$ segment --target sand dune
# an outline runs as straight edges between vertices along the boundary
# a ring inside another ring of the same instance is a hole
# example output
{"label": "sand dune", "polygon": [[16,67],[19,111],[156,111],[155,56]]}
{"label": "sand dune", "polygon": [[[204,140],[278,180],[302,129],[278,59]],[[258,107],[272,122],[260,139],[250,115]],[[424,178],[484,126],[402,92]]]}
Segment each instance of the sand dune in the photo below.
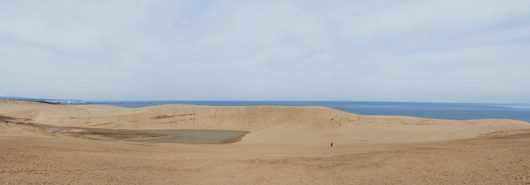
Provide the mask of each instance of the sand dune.
{"label": "sand dune", "polygon": [[476,137],[484,133],[506,130],[525,129],[530,128],[530,124],[522,121],[494,119],[461,121],[429,119],[399,116],[365,116],[348,113],[325,107],[287,107],[269,106],[225,107],[186,105],[163,105],[132,109],[112,106],[98,105],[46,105],[30,102],[17,102],[15,103],[0,103],[0,115],[10,116],[30,120],[43,124],[59,126],[69,126],[95,128],[144,130],[187,129],[241,130],[253,132],[242,139],[242,143],[272,143],[319,145],[332,143],[344,143],[374,141],[385,142],[419,142],[452,140]]}
{"label": "sand dune", "polygon": [[[110,106],[90,105],[75,106],[63,105],[52,105],[20,101],[0,100],[0,120],[11,122],[0,126],[0,184],[155,184],[442,184],[530,184],[530,146],[530,124],[526,122],[500,119],[460,121],[428,119],[397,116],[362,116],[322,107],[284,107],[264,106],[242,107],[219,107],[184,105],[165,105],[131,109]],[[84,131],[80,128],[143,130],[201,129],[252,131],[238,142],[230,144],[204,144],[198,145],[171,143],[125,143],[94,140],[72,137],[30,126],[24,123],[37,123],[61,127],[77,127],[71,131]],[[332,141],[335,147],[329,146]]]}

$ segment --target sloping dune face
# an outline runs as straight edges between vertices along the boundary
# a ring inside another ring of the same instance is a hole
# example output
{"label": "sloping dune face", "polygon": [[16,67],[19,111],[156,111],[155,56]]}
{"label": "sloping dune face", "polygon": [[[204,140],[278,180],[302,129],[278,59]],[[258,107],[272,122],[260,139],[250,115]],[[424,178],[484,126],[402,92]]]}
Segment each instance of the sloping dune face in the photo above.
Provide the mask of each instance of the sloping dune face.
{"label": "sloping dune face", "polygon": [[267,106],[229,107],[182,105],[164,105],[132,109],[112,106],[94,105],[81,105],[77,106],[65,105],[46,105],[29,102],[20,102],[16,103],[3,101],[0,106],[0,115],[14,117],[31,120],[37,123],[59,126],[114,129],[155,130],[196,129],[252,131],[238,143],[263,143],[320,145],[332,143],[351,143],[372,141],[381,142],[417,142],[451,140],[475,137],[485,133],[504,130],[525,129],[530,128],[530,124],[522,121],[493,119],[461,121],[429,119],[397,116],[365,116],[348,113],[324,107],[289,107]]}

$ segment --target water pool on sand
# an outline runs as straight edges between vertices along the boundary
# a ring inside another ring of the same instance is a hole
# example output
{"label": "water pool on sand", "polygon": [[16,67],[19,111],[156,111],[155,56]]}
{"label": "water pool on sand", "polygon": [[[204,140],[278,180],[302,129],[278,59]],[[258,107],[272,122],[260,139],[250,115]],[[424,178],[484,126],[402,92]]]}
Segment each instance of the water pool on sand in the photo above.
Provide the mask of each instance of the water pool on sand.
{"label": "water pool on sand", "polygon": [[114,129],[91,128],[75,127],[60,127],[35,123],[27,123],[17,122],[17,124],[36,127],[49,131],[53,134],[76,137],[79,138],[106,141],[131,142],[144,143],[178,143],[201,144],[211,144],[234,143],[239,141],[247,134],[251,132],[247,131],[223,130],[136,130]]}
{"label": "water pool on sand", "polygon": [[249,133],[249,131],[243,131],[223,130],[146,130],[143,132],[158,134],[166,134],[176,136],[180,136],[195,137],[209,139],[232,138],[241,136],[245,134]]}
{"label": "water pool on sand", "polygon": [[154,139],[149,142],[168,142],[189,143],[202,143],[206,144],[223,143],[231,143],[239,141],[245,134],[250,133],[249,131],[220,130],[146,130],[142,132],[153,134],[165,134],[173,137],[158,139]]}

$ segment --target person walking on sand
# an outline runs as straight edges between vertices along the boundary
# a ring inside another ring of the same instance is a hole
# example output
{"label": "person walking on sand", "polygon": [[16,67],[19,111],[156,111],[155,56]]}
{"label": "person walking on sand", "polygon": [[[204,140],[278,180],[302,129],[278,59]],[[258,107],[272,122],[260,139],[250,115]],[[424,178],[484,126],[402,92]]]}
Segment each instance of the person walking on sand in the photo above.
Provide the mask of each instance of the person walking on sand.
{"label": "person walking on sand", "polygon": [[331,143],[331,147],[333,147],[333,143]]}

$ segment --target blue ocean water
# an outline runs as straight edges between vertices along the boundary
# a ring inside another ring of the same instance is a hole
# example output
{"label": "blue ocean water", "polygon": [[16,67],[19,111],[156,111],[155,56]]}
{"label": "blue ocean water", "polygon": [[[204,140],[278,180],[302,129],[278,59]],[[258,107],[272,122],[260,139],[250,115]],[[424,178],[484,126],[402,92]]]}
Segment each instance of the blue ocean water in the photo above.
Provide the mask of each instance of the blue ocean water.
{"label": "blue ocean water", "polygon": [[385,115],[406,116],[441,119],[456,120],[491,119],[510,119],[530,122],[530,104],[490,104],[468,103],[431,103],[409,102],[374,102],[352,101],[127,101],[123,102],[111,101],[112,102],[91,102],[95,104],[101,104],[132,108],[168,104],[188,104],[197,105],[220,106],[258,106],[262,105],[275,106],[320,106],[327,107],[351,113],[363,115]]}

